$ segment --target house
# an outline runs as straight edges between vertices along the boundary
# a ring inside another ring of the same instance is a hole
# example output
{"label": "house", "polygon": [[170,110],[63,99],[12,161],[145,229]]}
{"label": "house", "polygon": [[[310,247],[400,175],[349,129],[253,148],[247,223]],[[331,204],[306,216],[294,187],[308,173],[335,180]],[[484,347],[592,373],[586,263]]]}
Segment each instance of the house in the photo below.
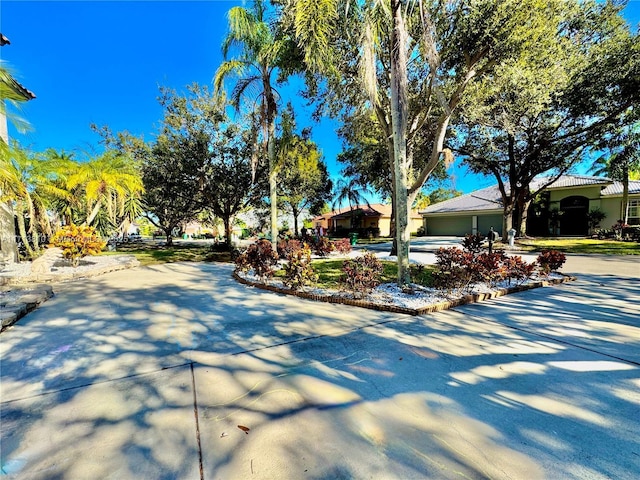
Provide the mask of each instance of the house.
{"label": "house", "polygon": [[[538,201],[532,203],[528,213],[527,234],[543,236],[553,233],[568,236],[583,236],[588,234],[587,212],[596,209],[601,210],[607,216],[601,223],[602,228],[609,228],[621,218],[623,183],[606,178],[578,175],[563,175],[541,192]],[[423,224],[426,234],[435,236],[452,235],[460,236],[470,233],[487,233],[492,225],[496,231],[501,232],[502,228],[503,212],[501,195],[497,185],[429,206],[420,212],[423,218]],[[640,181],[629,181],[629,197],[628,222],[632,226],[640,224]],[[548,181],[548,176],[534,180],[531,186],[532,190]]]}
{"label": "house", "polygon": [[[339,235],[343,233],[347,233],[353,230],[357,230],[363,233],[370,233],[376,236],[388,237],[391,233],[391,205],[381,204],[368,204],[344,208],[323,214],[313,218],[313,228],[317,228],[321,227],[332,234]],[[411,233],[416,232],[422,225],[422,218],[417,210],[411,210],[409,223]]]}

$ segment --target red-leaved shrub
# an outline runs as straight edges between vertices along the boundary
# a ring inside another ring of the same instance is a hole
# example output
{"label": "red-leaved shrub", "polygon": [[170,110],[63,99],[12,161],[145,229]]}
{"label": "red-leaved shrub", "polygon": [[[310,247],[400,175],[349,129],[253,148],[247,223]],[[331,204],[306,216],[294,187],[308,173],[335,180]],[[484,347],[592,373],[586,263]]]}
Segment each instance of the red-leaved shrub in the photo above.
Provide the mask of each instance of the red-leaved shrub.
{"label": "red-leaved shrub", "polygon": [[255,275],[262,279],[272,277],[274,272],[274,267],[277,263],[278,259],[278,255],[273,249],[271,243],[265,239],[261,239],[250,245],[245,252],[238,257],[235,262],[237,270],[244,271],[253,270]]}
{"label": "red-leaved shrub", "polygon": [[348,238],[341,238],[334,241],[333,242],[333,246],[334,250],[342,254],[347,254],[351,252],[352,248],[351,244]]}
{"label": "red-leaved shrub", "polygon": [[383,269],[382,263],[374,254],[369,252],[361,256],[344,261],[342,269],[344,275],[341,279],[341,283],[345,289],[351,291],[356,297],[366,295],[374,288],[379,285]]}
{"label": "red-leaved shrub", "polygon": [[543,250],[541,254],[538,256],[536,261],[539,266],[540,274],[547,276],[552,272],[559,270],[566,261],[566,255],[563,253],[556,250]]}

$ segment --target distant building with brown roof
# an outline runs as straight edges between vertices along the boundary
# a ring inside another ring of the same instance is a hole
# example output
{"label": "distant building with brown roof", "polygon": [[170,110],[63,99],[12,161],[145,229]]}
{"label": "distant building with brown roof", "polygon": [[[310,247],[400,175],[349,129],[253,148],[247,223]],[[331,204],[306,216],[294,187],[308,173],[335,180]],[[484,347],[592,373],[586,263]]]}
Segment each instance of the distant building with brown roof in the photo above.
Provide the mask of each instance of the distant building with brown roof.
{"label": "distant building with brown roof", "polygon": [[[361,233],[370,233],[375,236],[389,237],[391,233],[391,205],[383,204],[377,204],[359,205],[343,208],[314,217],[312,221],[314,228],[322,227],[326,231],[332,234],[339,235],[350,231],[357,230]],[[417,210],[411,210],[409,222],[411,233],[415,232],[422,226],[422,218]]]}

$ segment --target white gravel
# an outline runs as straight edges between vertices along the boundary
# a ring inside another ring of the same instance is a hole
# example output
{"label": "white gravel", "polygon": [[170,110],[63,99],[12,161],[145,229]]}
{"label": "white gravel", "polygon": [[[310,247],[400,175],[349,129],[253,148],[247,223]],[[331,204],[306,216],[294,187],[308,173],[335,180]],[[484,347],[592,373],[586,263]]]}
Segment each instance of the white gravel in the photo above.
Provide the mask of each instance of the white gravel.
{"label": "white gravel", "polygon": [[[60,260],[54,263],[50,273],[56,275],[73,274],[80,274],[89,273],[94,270],[101,270],[104,268],[122,265],[132,260],[130,255],[105,255],[101,256],[92,256],[81,259],[78,266],[74,268],[66,260]],[[0,277],[23,278],[28,278],[31,274],[31,262],[19,262],[6,265],[0,272]]]}
{"label": "white gravel", "polygon": [[[392,305],[416,310],[440,303],[459,299],[470,294],[490,293],[516,284],[505,281],[493,287],[482,283],[471,285],[469,289],[463,293],[453,294],[411,283],[409,291],[403,291],[396,283],[385,283],[378,286],[360,300],[379,305]],[[348,291],[325,289],[310,286],[303,289],[307,293],[330,296],[349,298],[354,298],[353,294]],[[274,278],[261,280],[250,271],[245,273],[237,272],[241,277],[253,283],[265,283],[283,289],[289,289],[278,279]],[[553,273],[548,277],[542,278],[535,276],[528,280],[520,283],[522,285],[532,284],[540,281],[563,278],[560,273]]]}

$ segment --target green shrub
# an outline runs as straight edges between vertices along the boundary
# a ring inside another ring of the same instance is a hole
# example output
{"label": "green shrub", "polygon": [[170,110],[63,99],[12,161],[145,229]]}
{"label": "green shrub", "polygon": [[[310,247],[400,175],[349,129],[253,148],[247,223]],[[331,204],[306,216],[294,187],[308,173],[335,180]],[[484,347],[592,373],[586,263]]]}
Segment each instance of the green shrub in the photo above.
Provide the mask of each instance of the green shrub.
{"label": "green shrub", "polygon": [[94,227],[70,225],[63,228],[57,231],[50,241],[51,245],[61,249],[64,257],[69,260],[74,267],[77,267],[80,259],[88,255],[95,255],[101,252],[107,243],[101,239]]}
{"label": "green shrub", "polygon": [[278,259],[278,255],[273,249],[270,241],[265,239],[261,239],[250,245],[245,252],[238,256],[235,261],[237,270],[244,271],[253,270],[254,274],[261,279],[270,278],[274,273],[274,267],[277,263]]}
{"label": "green shrub", "polygon": [[318,277],[315,273],[311,265],[311,251],[308,245],[305,244],[303,247],[289,253],[286,258],[287,262],[284,266],[284,270],[285,274],[282,282],[287,286],[295,290],[299,289],[306,285],[312,284],[317,282]]}
{"label": "green shrub", "polygon": [[379,285],[381,276],[383,272],[383,263],[372,253],[365,253],[364,255],[351,259],[345,260],[342,267],[343,275],[340,282],[345,289],[351,292],[357,297],[365,295]]}

